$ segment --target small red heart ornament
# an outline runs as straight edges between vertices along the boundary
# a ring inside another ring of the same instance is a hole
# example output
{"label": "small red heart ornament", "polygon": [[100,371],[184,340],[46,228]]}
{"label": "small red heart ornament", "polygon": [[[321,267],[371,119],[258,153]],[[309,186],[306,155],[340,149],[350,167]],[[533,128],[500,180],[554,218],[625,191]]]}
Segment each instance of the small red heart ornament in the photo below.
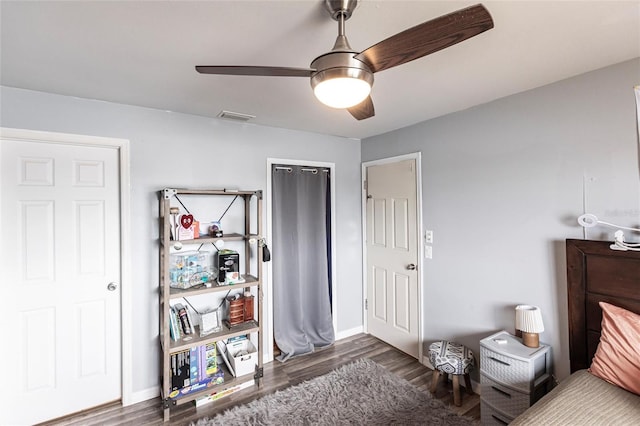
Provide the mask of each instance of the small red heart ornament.
{"label": "small red heart ornament", "polygon": [[189,214],[187,215],[182,215],[180,218],[180,222],[182,227],[186,229],[189,229],[193,223],[194,219],[193,215]]}

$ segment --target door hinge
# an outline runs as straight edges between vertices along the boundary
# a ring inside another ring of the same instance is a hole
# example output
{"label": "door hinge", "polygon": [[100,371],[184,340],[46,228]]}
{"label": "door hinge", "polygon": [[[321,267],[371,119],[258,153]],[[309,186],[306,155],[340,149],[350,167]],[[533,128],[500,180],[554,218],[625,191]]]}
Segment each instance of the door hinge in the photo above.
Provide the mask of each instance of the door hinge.
{"label": "door hinge", "polygon": [[369,199],[373,197],[368,193],[368,182],[369,181],[365,180],[363,182],[363,189],[366,195],[366,199]]}
{"label": "door hinge", "polygon": [[365,310],[368,310],[368,299],[365,299]]}

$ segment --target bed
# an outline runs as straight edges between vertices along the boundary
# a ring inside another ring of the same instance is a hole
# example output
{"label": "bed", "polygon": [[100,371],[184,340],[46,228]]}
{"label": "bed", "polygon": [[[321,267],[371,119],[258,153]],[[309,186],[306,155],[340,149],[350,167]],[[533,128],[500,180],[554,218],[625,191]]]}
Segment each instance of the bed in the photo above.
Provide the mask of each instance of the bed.
{"label": "bed", "polygon": [[[566,240],[570,360],[571,376],[563,381],[554,389],[513,421],[511,425],[640,425],[640,396],[593,375],[588,371],[597,349],[602,331],[603,310],[599,302],[605,302],[640,315],[640,252],[611,250],[607,241]],[[640,348],[635,347],[633,351],[640,352]],[[636,383],[640,381],[638,377],[633,379]]]}

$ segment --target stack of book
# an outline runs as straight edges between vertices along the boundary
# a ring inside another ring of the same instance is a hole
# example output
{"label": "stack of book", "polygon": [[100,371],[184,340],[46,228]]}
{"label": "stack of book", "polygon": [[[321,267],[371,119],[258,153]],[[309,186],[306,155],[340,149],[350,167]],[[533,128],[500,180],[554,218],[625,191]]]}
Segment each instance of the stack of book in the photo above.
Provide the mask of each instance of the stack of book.
{"label": "stack of book", "polygon": [[172,353],[170,361],[171,369],[171,391],[168,397],[172,399],[218,385],[224,383],[224,373],[217,363],[217,354],[216,343],[213,342],[205,345],[195,346],[187,350]]}
{"label": "stack of book", "polygon": [[189,311],[185,306],[180,303],[178,303],[171,307],[169,312],[170,328],[170,336],[173,341],[179,341],[183,336],[193,334],[195,331],[194,323],[192,319]]}

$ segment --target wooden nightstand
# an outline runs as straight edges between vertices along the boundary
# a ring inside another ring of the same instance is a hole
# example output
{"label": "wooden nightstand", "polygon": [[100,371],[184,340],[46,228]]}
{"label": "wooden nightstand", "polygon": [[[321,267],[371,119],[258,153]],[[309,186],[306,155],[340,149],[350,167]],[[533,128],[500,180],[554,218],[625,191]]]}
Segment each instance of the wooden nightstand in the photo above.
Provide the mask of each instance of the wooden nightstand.
{"label": "wooden nightstand", "polygon": [[480,341],[481,410],[481,420],[483,425],[502,425],[507,424],[547,393],[551,383],[551,347],[541,343],[539,348],[530,348],[524,345],[521,340],[505,331],[501,331]]}

